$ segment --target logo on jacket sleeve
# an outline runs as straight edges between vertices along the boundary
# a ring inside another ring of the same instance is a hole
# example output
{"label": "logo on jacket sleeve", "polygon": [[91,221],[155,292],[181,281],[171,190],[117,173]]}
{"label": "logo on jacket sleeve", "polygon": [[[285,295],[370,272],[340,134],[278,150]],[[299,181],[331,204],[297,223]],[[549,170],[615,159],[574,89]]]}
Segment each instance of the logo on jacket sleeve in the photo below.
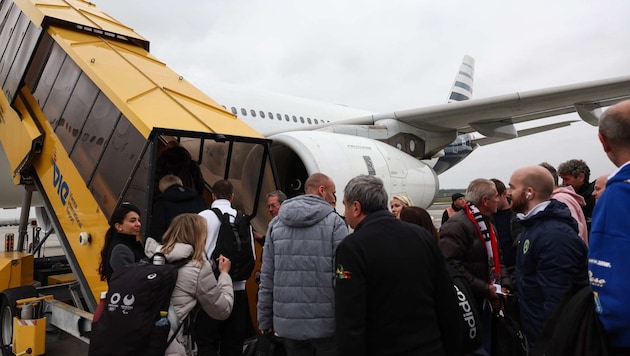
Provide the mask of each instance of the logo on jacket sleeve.
{"label": "logo on jacket sleeve", "polygon": [[341,280],[342,279],[351,279],[351,277],[352,273],[350,271],[346,271],[343,266],[344,265],[339,264],[336,269],[335,274],[336,278]]}
{"label": "logo on jacket sleeve", "polygon": [[528,239],[526,240],[525,240],[523,244],[523,248],[522,250],[523,254],[527,254],[529,250],[530,246],[530,240]]}

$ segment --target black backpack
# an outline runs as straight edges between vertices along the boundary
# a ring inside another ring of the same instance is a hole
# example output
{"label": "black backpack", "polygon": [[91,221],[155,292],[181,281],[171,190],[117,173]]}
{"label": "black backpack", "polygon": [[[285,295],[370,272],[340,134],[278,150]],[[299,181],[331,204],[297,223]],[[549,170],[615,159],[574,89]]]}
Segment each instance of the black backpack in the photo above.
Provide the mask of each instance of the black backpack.
{"label": "black backpack", "polygon": [[465,353],[469,353],[477,349],[481,344],[483,336],[482,323],[479,311],[469,283],[465,276],[462,274],[449,263],[445,264],[453,282],[457,297],[461,315],[460,324],[460,329],[464,333],[461,335],[462,341],[462,349]]}
{"label": "black backpack", "polygon": [[605,356],[609,354],[607,335],[596,310],[596,304],[593,292],[589,285],[582,286],[574,285],[567,293],[563,301],[547,322],[539,339],[534,355],[550,355]]}
{"label": "black backpack", "polygon": [[98,319],[92,323],[92,328],[88,355],[93,356],[104,355],[118,355],[122,356],[140,355],[147,356],[158,355],[163,356],[169,343],[168,336],[171,326],[155,326],[156,322],[160,317],[160,312],[169,310],[171,296],[177,280],[178,268],[188,263],[191,259],[183,259],[172,264],[156,265],[144,262],[129,265],[115,271],[110,280],[104,308]]}
{"label": "black backpack", "polygon": [[[234,222],[230,222],[230,217],[228,213],[223,214],[218,208],[211,209],[217,216],[221,224],[219,231],[215,248],[211,256],[213,264],[221,254],[231,260],[231,268],[229,273],[233,281],[239,281],[246,280],[250,277],[255,265],[255,261],[251,244],[251,230],[249,217],[239,212],[237,212]],[[219,270],[215,267],[215,274],[218,278]]]}

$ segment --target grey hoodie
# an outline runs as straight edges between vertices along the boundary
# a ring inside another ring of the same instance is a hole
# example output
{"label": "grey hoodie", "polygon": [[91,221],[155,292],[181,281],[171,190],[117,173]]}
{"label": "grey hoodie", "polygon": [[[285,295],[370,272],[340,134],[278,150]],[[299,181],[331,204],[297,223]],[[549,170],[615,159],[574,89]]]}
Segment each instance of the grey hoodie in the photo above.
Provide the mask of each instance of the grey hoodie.
{"label": "grey hoodie", "polygon": [[304,340],[334,336],[335,327],[334,308],[334,257],[337,246],[348,234],[347,226],[343,220],[324,199],[315,195],[301,195],[284,202],[277,217],[272,220],[266,233],[267,238],[264,248],[258,306],[258,323],[261,330],[273,329],[279,336],[295,340]]}

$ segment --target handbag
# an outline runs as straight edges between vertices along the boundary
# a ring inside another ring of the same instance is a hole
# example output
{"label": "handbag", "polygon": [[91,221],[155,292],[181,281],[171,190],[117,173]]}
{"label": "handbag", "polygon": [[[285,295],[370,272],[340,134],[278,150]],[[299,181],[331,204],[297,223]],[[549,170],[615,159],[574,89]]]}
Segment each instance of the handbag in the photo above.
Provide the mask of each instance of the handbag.
{"label": "handbag", "polygon": [[521,329],[519,324],[502,310],[499,310],[493,314],[491,327],[492,333],[491,337],[492,343],[491,349],[492,355],[501,356],[527,356],[529,352],[529,348],[526,337]]}
{"label": "handbag", "polygon": [[243,354],[245,356],[287,356],[286,351],[282,342],[280,338],[270,333],[266,332],[261,335],[257,336],[253,341],[248,344]]}

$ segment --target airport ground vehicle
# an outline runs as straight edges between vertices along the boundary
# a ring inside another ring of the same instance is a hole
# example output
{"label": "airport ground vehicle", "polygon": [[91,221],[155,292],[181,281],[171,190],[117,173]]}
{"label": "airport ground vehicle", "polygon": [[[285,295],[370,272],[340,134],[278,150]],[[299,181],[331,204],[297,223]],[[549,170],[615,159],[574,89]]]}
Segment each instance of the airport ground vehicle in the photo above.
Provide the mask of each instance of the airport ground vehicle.
{"label": "airport ground vehicle", "polygon": [[[31,193],[37,190],[43,199],[45,211],[62,245],[74,288],[68,292],[71,303],[60,302],[61,296],[50,299],[31,299],[37,304],[28,320],[42,323],[44,313],[48,322],[87,342],[91,319],[101,292],[107,289],[97,270],[108,218],[117,205],[125,201],[132,202],[142,210],[143,232],[150,223],[151,203],[154,193],[156,160],[169,141],[178,141],[199,164],[206,183],[204,198],[210,199],[209,185],[220,179],[230,179],[238,193],[233,205],[252,217],[254,227],[262,231],[266,223],[264,194],[278,186],[269,142],[149,53],[149,42],[90,3],[78,0],[53,0],[42,2],[31,0],[0,0],[0,87],[0,142],[8,159],[13,182],[25,186],[23,209],[29,210]],[[42,354],[44,346],[39,345],[42,331],[33,327],[33,322],[22,321],[16,302],[45,293],[56,295],[57,291],[34,282],[34,277],[40,269],[31,254],[22,251],[26,222],[23,218],[15,251],[0,253],[0,346],[4,354],[20,354],[31,348],[32,354]]]}

